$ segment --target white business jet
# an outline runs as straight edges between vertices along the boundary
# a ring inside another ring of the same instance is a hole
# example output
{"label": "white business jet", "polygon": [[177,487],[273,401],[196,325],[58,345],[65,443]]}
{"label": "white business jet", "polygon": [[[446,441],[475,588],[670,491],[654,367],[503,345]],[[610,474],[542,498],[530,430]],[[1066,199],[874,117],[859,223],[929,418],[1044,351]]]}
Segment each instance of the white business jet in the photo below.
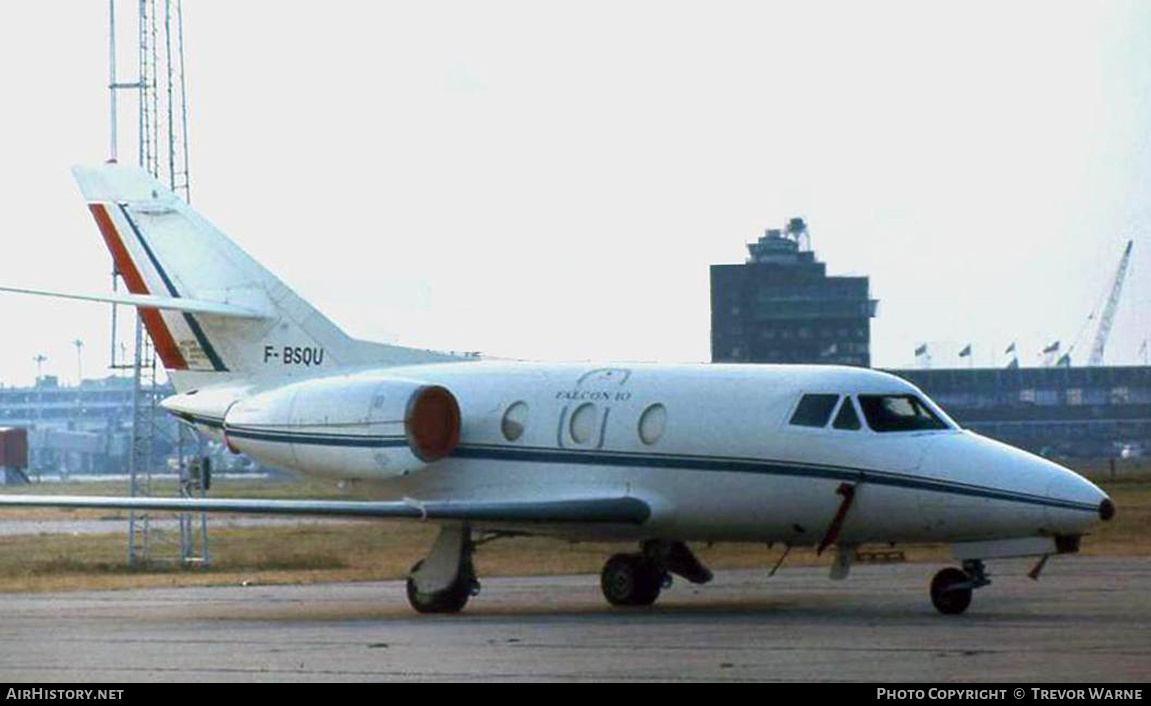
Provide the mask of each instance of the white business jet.
{"label": "white business jet", "polygon": [[435,523],[441,529],[428,555],[413,567],[407,582],[409,602],[419,612],[459,612],[479,588],[471,557],[478,542],[501,536],[544,535],[571,540],[627,540],[640,550],[608,558],[601,577],[602,592],[612,606],[650,606],[675,575],[702,584],[713,575],[689,550],[688,542],[753,542],[834,549],[831,578],[845,578],[861,544],[950,542],[962,567],[943,569],[930,584],[931,601],[943,614],[963,613],[975,589],[989,583],[984,559],[1036,556],[1035,576],[1050,555],[1075,552],[1085,531],[1116,511],[1101,489],[1064,467],[962,429],[922,392],[900,378],[871,370],[830,366],[734,365],[600,365],[493,361],[353,340],[159,183],[137,168],[107,164],[73,171],[129,294],[88,295],[32,292],[136,305],[177,393],[161,403],[178,418],[263,463],[323,478],[360,481],[377,489],[379,501],[324,501],[5,496],[0,505],[117,508],[145,511],[211,511],[361,518],[401,518]]}

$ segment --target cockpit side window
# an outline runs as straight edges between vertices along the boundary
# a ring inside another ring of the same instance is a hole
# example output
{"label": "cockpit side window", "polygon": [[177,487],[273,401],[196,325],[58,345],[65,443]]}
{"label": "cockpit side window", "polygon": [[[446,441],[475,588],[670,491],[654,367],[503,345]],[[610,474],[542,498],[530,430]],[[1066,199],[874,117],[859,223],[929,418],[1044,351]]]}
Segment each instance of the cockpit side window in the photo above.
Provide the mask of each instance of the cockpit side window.
{"label": "cockpit side window", "polygon": [[900,395],[859,395],[858,399],[864,415],[870,428],[876,432],[901,432],[946,429],[951,428],[925,405],[917,396],[909,394]]}
{"label": "cockpit side window", "polygon": [[839,395],[833,394],[806,394],[801,399],[790,420],[791,425],[820,428],[825,427],[830,419],[833,410],[839,399]]}
{"label": "cockpit side window", "polygon": [[833,428],[841,430],[859,430],[862,426],[859,418],[856,412],[850,396],[846,396],[843,401],[833,423]]}

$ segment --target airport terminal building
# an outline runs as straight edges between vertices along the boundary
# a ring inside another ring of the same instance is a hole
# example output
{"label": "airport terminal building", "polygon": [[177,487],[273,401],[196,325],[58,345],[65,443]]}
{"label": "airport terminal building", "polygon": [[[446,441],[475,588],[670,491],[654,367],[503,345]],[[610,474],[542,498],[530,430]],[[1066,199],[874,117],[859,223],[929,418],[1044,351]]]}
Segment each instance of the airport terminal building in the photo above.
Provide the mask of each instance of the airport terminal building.
{"label": "airport terminal building", "polygon": [[918,386],[936,401],[964,427],[1022,448],[1047,455],[1090,457],[1114,457],[1151,452],[1151,366],[1116,366],[1112,367],[1068,367],[981,369],[919,369],[890,371]]}
{"label": "airport terminal building", "polygon": [[[96,380],[84,380],[80,386],[61,386],[55,376],[44,375],[31,387],[0,387],[0,426],[27,429],[29,473],[104,473],[125,472],[131,441],[133,390],[132,379],[114,376]],[[164,414],[156,449],[157,457],[171,452],[176,422]]]}

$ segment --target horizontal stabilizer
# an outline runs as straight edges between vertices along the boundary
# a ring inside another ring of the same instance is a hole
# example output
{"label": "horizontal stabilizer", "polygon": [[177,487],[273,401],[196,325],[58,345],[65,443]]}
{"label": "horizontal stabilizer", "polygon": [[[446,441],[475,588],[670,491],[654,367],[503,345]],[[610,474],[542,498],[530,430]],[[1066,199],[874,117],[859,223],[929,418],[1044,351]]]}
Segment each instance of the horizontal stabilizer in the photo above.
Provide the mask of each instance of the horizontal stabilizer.
{"label": "horizontal stabilizer", "polygon": [[395,501],[262,500],[256,499],[217,499],[43,495],[0,495],[0,507],[54,507],[186,512],[216,512],[354,518],[401,519],[450,521],[560,524],[643,524],[651,515],[650,507],[641,500],[629,497],[576,499],[526,502],[437,501],[421,502],[413,500]]}
{"label": "horizontal stabilizer", "polygon": [[153,309],[168,310],[235,318],[254,319],[270,318],[269,315],[247,308],[230,304],[186,298],[124,293],[90,294],[57,292],[7,287],[0,287],[0,292],[52,297],[97,302],[121,304]]}

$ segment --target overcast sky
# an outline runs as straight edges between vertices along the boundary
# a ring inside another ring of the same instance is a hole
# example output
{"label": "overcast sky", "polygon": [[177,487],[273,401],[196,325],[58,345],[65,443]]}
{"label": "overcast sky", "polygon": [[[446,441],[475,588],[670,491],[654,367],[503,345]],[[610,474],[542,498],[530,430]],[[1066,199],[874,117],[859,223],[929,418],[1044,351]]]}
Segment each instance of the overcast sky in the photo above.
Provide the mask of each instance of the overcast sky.
{"label": "overcast sky", "polygon": [[[1135,364],[1151,323],[1151,2],[783,3],[569,2],[187,2],[185,7],[193,206],[353,335],[421,346],[539,359],[702,361],[709,359],[708,264],[743,262],[746,243],[797,214],[809,221],[815,250],[831,274],[867,274],[881,307],[871,330],[875,366],[910,366],[915,346],[929,341],[937,366],[956,365],[955,351],[970,341],[977,365],[1005,364],[1004,347],[1017,340],[1023,364],[1040,364],[1039,348],[1059,338],[1068,347],[1104,296],[1127,238],[1135,238],[1134,261],[1107,352],[1107,363]],[[5,209],[0,285],[106,291],[110,259],[67,168],[108,158],[107,2],[11,3],[1,24],[0,203]],[[74,382],[80,337],[85,377],[103,373],[108,363],[108,314],[103,306],[0,296],[0,383],[27,384],[35,377],[37,352],[49,355],[43,371]],[[121,79],[134,78],[132,3],[123,0]],[[122,100],[121,162],[134,155],[134,101]],[[1093,323],[1077,344],[1080,363],[1091,348]]]}

